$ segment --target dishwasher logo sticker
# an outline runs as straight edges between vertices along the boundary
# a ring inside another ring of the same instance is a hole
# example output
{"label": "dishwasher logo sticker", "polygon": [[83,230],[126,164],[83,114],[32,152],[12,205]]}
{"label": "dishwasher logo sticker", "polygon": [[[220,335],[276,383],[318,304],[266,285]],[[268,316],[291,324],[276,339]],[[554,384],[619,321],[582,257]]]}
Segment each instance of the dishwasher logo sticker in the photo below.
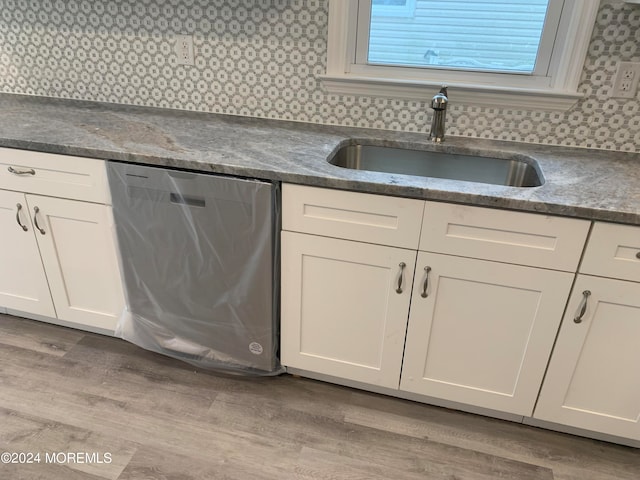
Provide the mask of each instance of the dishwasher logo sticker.
{"label": "dishwasher logo sticker", "polygon": [[260,355],[263,353],[263,349],[262,345],[256,342],[252,342],[251,344],[250,342],[249,348],[250,352],[256,355]]}

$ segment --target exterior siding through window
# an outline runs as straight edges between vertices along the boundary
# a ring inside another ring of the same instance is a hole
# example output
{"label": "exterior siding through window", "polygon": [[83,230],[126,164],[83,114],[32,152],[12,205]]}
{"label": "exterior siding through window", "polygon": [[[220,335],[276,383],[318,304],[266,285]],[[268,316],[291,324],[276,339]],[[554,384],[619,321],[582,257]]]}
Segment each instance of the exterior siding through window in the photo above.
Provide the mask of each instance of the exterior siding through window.
{"label": "exterior siding through window", "polygon": [[[406,16],[378,13],[374,3],[371,25],[368,61],[373,64],[424,66],[529,73],[533,71],[547,6],[548,0],[493,0],[449,1],[416,0],[413,16]],[[394,8],[406,10],[406,5],[386,3],[384,12]]]}

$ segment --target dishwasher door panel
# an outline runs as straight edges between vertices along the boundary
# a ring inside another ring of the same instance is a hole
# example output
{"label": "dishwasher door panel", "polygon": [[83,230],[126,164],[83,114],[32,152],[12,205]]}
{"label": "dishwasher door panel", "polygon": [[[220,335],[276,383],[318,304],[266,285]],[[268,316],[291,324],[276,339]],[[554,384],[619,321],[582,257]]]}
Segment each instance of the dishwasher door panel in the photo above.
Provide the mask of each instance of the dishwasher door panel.
{"label": "dishwasher door panel", "polygon": [[278,265],[275,230],[278,218],[276,185],[268,182],[109,162],[108,171],[128,307],[120,322],[117,333],[125,339],[150,350],[180,358],[200,367],[237,371],[244,373],[273,373],[281,370],[277,357],[277,285],[274,274]]}

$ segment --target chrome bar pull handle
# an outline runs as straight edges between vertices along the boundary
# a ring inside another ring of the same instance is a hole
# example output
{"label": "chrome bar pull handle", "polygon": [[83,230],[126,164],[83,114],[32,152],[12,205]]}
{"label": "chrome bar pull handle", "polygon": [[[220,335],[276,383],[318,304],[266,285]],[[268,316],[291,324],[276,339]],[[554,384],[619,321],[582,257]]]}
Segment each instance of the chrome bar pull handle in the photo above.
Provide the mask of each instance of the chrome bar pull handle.
{"label": "chrome bar pull handle", "polygon": [[422,299],[423,298],[427,298],[428,297],[428,293],[427,293],[429,285],[429,275],[431,271],[431,268],[432,267],[428,266],[424,268],[425,276],[423,287],[421,294]]}
{"label": "chrome bar pull handle", "polygon": [[23,208],[21,204],[19,203],[17,203],[16,208],[17,206],[16,219],[16,220],[18,224],[22,229],[24,232],[28,231],[28,227],[20,221],[20,212],[22,209]]}
{"label": "chrome bar pull handle", "polygon": [[406,266],[406,262],[402,262],[399,264],[400,270],[398,278],[398,283],[396,291],[396,293],[400,294],[403,293],[402,285],[403,285],[404,270]]}
{"label": "chrome bar pull handle", "polygon": [[592,293],[588,290],[584,290],[586,291],[583,291],[583,298],[580,305],[578,313],[575,317],[574,320],[575,323],[578,324],[582,323],[584,315],[585,315],[587,308],[588,298],[591,294]]}
{"label": "chrome bar pull handle", "polygon": [[15,168],[9,165],[8,170],[9,172],[16,175],[35,175],[36,173],[34,169],[20,170]]}
{"label": "chrome bar pull handle", "polygon": [[38,214],[40,210],[38,206],[34,207],[34,215],[33,219],[35,226],[39,231],[42,235],[45,235],[46,233],[44,229],[39,226],[37,219],[37,214]]}

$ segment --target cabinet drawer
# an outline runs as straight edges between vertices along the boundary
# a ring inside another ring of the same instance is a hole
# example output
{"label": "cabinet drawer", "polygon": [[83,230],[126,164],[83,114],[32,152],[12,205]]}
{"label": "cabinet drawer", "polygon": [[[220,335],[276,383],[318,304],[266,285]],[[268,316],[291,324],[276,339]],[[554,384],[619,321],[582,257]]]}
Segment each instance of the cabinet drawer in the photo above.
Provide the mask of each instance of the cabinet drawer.
{"label": "cabinet drawer", "polygon": [[640,227],[596,222],[594,225],[580,269],[581,273],[622,279],[640,282]]}
{"label": "cabinet drawer", "polygon": [[71,156],[4,148],[0,148],[0,188],[5,189],[99,203],[110,203],[104,161]]}
{"label": "cabinet drawer", "polygon": [[475,207],[432,202],[426,202],[420,246],[420,250],[503,262],[572,272],[576,271],[590,225],[589,221]]}
{"label": "cabinet drawer", "polygon": [[286,184],[283,187],[283,230],[300,232],[377,244],[417,249],[424,206],[424,201],[376,195]]}

